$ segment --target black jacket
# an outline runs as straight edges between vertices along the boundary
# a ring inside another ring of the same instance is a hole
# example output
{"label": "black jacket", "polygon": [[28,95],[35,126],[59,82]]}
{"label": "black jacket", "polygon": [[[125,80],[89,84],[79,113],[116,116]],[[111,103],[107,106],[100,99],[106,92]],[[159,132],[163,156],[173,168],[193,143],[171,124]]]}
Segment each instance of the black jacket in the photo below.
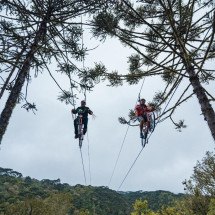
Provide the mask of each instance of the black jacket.
{"label": "black jacket", "polygon": [[84,119],[85,118],[88,118],[88,114],[92,115],[94,113],[88,108],[90,107],[83,106],[79,106],[81,107],[76,108],[78,109],[72,110],[73,115],[74,114],[82,115]]}

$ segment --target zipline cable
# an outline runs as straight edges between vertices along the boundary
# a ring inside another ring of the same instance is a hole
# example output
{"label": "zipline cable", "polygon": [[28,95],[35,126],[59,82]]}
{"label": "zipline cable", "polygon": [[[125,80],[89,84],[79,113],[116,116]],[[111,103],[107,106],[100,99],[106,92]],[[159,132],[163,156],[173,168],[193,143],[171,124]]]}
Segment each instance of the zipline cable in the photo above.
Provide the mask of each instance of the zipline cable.
{"label": "zipline cable", "polygon": [[[82,53],[83,53],[85,52],[83,52],[84,48],[84,43],[83,28],[83,23],[82,14],[81,16],[81,28],[82,34],[81,38],[82,42]],[[87,72],[85,70],[85,62],[84,53],[82,57],[82,64],[83,72]],[[86,103],[86,84],[84,87],[84,99]]]}
{"label": "zipline cable", "polygon": [[134,165],[142,152],[144,148],[143,146],[142,148],[135,159],[128,171],[120,185],[117,190],[118,192],[119,190],[127,177]]}
{"label": "zipline cable", "polygon": [[87,185],[86,177],[84,165],[83,157],[81,147],[79,147],[80,149],[81,158],[82,162],[82,165],[84,176],[85,185]]}
{"label": "zipline cable", "polygon": [[[138,96],[138,99],[136,103],[136,105],[139,100],[140,102],[140,97],[142,90],[145,80],[145,78],[144,76],[142,83]],[[148,69],[147,68],[147,70],[148,70]]]}
{"label": "zipline cable", "polygon": [[[177,83],[173,93],[170,98],[163,110],[161,114],[159,115],[162,115],[165,111],[167,108],[175,93],[177,89],[178,88],[181,81],[180,79],[178,82],[179,83]],[[159,118],[155,125],[155,127],[156,127],[158,123],[159,123],[161,118]],[[149,141],[149,139],[152,134],[151,132],[148,139]]]}
{"label": "zipline cable", "polygon": [[[181,80],[179,80],[179,81],[175,88],[173,93],[170,98],[165,107],[163,110],[161,115],[164,113],[168,106],[173,97],[176,92],[176,91],[178,88],[180,84]],[[160,122],[161,118],[159,118],[157,124],[156,122],[156,127],[159,122]]]}
{"label": "zipline cable", "polygon": [[90,154],[90,149],[89,138],[88,133],[87,131],[87,135],[88,149],[88,165],[89,171],[90,183],[89,183],[91,186],[91,167]]}
{"label": "zipline cable", "polygon": [[[67,68],[67,75],[69,76],[71,88],[72,98],[72,103],[69,99],[70,104],[73,106],[73,109],[76,109],[75,106],[74,94],[73,89],[73,85],[71,79],[71,77],[68,66],[68,59],[67,46],[65,49],[66,53],[67,65],[66,64]],[[81,146],[79,146],[81,157],[82,162],[82,166],[84,177],[85,185],[87,185],[85,170],[83,157],[82,152]],[[64,32],[63,30],[64,38],[65,36]],[[72,115],[74,121],[74,117],[72,113]]]}
{"label": "zipline cable", "polygon": [[[124,145],[126,137],[127,137],[127,135],[130,125],[128,125],[128,126],[125,133],[120,149],[118,154],[117,159],[115,163],[114,168],[111,175],[108,185],[108,187],[109,187],[112,180],[113,176],[115,172],[116,167],[118,163],[119,158],[121,154],[122,149]],[[142,82],[140,90],[138,96],[138,100],[137,98],[136,105],[137,103],[140,99],[140,95],[145,81],[145,77],[144,77]]]}
{"label": "zipline cable", "polygon": [[[89,142],[90,143],[89,139],[88,132],[86,133],[87,135],[87,141],[88,145],[87,143],[88,159],[88,167],[89,173],[90,183],[91,185],[91,169],[90,154],[90,146]],[[81,28],[82,34],[81,38],[82,42],[82,52],[84,49],[84,43],[83,28],[83,23],[82,14],[81,17]],[[85,61],[84,56],[83,54],[82,60],[82,64],[83,72],[87,72],[85,70]],[[83,158],[81,148],[80,148],[82,159],[83,168],[85,180],[86,183],[86,176],[84,166]],[[85,102],[87,101],[86,88],[86,84],[84,87],[84,100]]]}
{"label": "zipline cable", "polygon": [[114,175],[117,164],[122,150],[126,137],[130,126],[128,125],[124,138],[120,148],[120,150],[118,154],[117,159],[115,163],[113,171],[111,177],[109,181],[108,187],[109,187],[112,180],[113,175]]}

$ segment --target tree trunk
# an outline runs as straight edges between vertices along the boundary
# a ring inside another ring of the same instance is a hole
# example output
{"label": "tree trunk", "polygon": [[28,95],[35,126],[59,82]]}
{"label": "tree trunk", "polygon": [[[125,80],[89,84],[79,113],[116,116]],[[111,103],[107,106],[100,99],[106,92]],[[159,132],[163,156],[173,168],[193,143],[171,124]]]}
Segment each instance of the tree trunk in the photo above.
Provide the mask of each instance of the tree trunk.
{"label": "tree trunk", "polygon": [[20,53],[18,54],[17,59],[14,65],[12,70],[11,71],[4,84],[0,92],[0,100],[2,96],[3,96],[4,92],[5,91],[12,76],[14,72],[17,68],[17,66],[22,55],[26,49],[26,44],[22,49]]}
{"label": "tree trunk", "polygon": [[187,70],[188,73],[190,78],[189,78],[191,83],[193,87],[193,90],[196,95],[198,100],[201,107],[201,110],[205,120],[206,120],[212,135],[212,136],[215,141],[215,113],[211,105],[203,87],[202,86],[199,80],[199,77],[195,74],[193,66],[190,66]]}
{"label": "tree trunk", "polygon": [[30,69],[31,63],[37,50],[38,50],[40,46],[40,42],[44,40],[43,39],[46,33],[46,25],[47,19],[44,19],[44,20],[41,24],[38,31],[37,31],[34,42],[30,48],[30,50],[27,55],[22,67],[19,72],[19,74],[14,85],[5,105],[5,106],[0,116],[0,145],[5,132],[9,123],[9,120],[15,107],[17,102],[23,86],[25,82],[26,77]]}

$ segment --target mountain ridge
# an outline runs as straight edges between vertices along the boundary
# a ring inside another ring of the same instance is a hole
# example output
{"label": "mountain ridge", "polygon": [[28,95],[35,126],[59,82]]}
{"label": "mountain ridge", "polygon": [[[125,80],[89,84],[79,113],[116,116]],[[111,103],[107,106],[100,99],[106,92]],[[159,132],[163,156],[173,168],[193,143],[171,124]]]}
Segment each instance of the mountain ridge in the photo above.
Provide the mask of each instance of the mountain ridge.
{"label": "mountain ridge", "polygon": [[[165,206],[171,205],[173,201],[184,196],[186,194],[175,194],[168,191],[161,190],[155,191],[116,191],[104,186],[92,186],[90,185],[86,186],[79,184],[72,186],[66,183],[61,183],[60,179],[52,180],[47,179],[39,180],[28,177],[23,177],[21,173],[8,168],[0,168],[0,213],[7,214],[5,211],[23,207],[23,211],[27,207],[33,207],[34,204],[34,210],[44,208],[44,210],[50,210],[55,207],[70,211],[68,214],[78,214],[82,211],[89,211],[85,214],[118,215],[123,215],[130,214],[134,203],[136,199],[147,200],[150,209],[154,210],[158,210]],[[64,205],[66,201],[68,205]],[[51,214],[51,212],[46,214]]]}

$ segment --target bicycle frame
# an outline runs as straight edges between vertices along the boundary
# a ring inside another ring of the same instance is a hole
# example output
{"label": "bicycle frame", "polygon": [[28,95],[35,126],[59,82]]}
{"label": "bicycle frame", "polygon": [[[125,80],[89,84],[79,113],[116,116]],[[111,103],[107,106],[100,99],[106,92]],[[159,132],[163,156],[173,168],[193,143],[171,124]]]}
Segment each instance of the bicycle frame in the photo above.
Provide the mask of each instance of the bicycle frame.
{"label": "bicycle frame", "polygon": [[79,144],[80,149],[82,147],[83,137],[84,136],[83,133],[83,117],[84,116],[80,115],[78,117],[78,130]]}
{"label": "bicycle frame", "polygon": [[147,112],[146,114],[147,120],[147,121],[148,122],[144,123],[143,128],[143,136],[142,140],[144,139],[145,141],[143,145],[143,140],[142,142],[143,148],[148,141],[148,133],[151,132],[151,134],[154,130],[155,126],[155,117],[154,112]]}

